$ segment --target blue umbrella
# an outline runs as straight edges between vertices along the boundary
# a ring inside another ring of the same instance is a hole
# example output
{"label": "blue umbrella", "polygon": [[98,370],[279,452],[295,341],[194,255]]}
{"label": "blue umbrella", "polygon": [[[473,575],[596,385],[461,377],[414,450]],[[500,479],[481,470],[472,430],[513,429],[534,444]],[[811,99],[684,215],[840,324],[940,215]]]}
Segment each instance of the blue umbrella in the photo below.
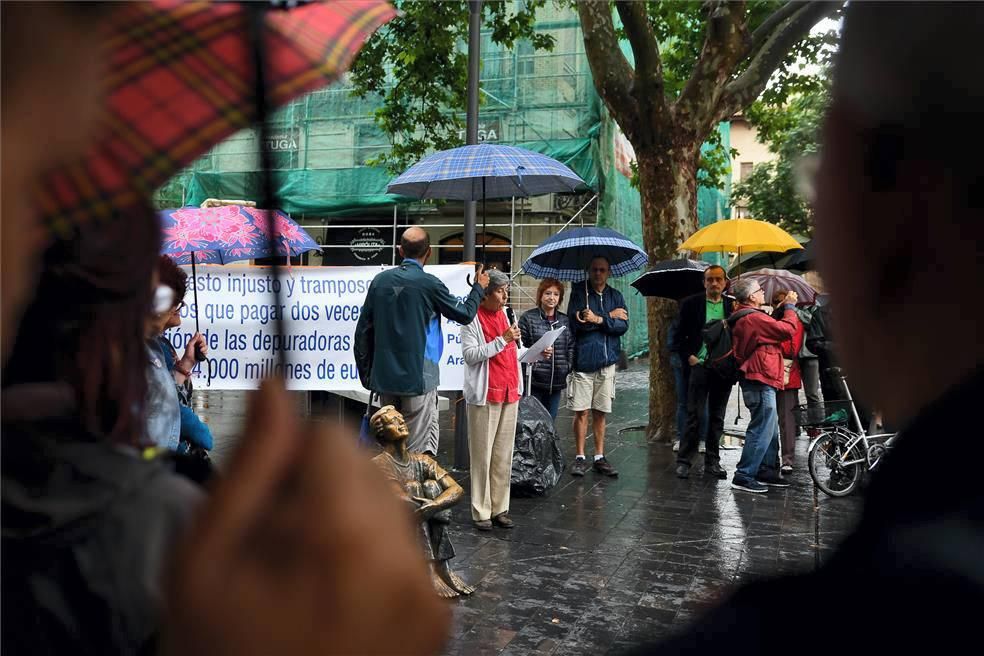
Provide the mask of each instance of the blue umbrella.
{"label": "blue umbrella", "polygon": [[566,165],[545,155],[517,147],[504,145],[480,144],[460,147],[431,154],[419,161],[388,185],[387,192],[420,199],[479,200],[533,196],[556,192],[570,192],[585,185],[584,181]]}
{"label": "blue umbrella", "polygon": [[[431,154],[419,161],[387,186],[387,192],[422,199],[446,199],[472,201],[483,200],[483,237],[486,233],[485,222],[486,216],[485,201],[490,198],[526,197],[558,192],[570,192],[585,185],[584,181],[566,165],[545,155],[513,146],[485,144],[464,146]],[[484,261],[485,246],[483,238],[482,252]]]}
{"label": "blue umbrella", "polygon": [[645,251],[628,238],[615,230],[597,227],[583,227],[558,233],[541,243],[522,266],[523,272],[540,279],[551,277],[563,281],[577,282],[588,279],[587,268],[593,258],[603,256],[609,261],[611,276],[620,277],[646,266],[648,259]]}

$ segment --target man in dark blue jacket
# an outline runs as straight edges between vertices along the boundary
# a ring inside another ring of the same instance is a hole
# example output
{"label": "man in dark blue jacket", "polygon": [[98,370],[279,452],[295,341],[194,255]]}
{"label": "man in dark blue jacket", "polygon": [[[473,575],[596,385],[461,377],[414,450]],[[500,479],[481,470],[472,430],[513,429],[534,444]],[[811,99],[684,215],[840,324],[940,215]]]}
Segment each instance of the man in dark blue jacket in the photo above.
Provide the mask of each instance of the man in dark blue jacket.
{"label": "man in dark blue jacket", "polygon": [[462,300],[452,295],[441,280],[422,270],[431,253],[428,235],[422,228],[412,227],[403,232],[399,253],[405,258],[399,266],[381,273],[372,280],[356,327],[354,348],[356,361],[364,386],[380,395],[382,404],[395,406],[403,415],[410,431],[409,450],[436,456],[439,436],[437,398],[439,367],[443,346],[440,316],[461,324],[470,323],[474,318],[488,282],[488,274],[480,270],[468,297]]}
{"label": "man in dark blue jacket", "polygon": [[620,353],[620,337],[628,330],[628,315],[623,296],[619,291],[606,285],[611,270],[608,259],[596,256],[588,267],[589,281],[573,284],[568,314],[575,343],[573,370],[568,388],[569,406],[575,413],[573,424],[577,454],[571,470],[573,476],[583,476],[588,468],[585,453],[588,414],[591,410],[595,446],[594,469],[603,475],[618,476],[617,472],[604,456],[604,444],[607,414],[611,412],[615,388],[615,372]]}

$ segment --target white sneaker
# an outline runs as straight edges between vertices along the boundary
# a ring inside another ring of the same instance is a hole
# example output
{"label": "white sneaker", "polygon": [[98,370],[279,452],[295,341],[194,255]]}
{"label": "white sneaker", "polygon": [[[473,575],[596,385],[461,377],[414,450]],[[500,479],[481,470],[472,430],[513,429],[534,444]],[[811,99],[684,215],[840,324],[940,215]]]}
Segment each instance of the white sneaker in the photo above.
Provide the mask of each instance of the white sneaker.
{"label": "white sneaker", "polygon": [[704,454],[706,451],[706,445],[704,442],[700,442],[698,450],[700,454]]}
{"label": "white sneaker", "polygon": [[673,444],[672,451],[675,452],[679,452],[680,446],[680,442],[679,440],[675,440]]}

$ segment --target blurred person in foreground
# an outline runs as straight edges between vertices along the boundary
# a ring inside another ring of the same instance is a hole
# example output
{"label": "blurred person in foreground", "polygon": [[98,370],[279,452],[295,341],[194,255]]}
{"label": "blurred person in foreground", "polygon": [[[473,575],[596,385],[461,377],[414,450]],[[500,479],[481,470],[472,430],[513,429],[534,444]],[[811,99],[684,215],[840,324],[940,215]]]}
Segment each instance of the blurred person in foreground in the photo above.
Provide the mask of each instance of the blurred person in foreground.
{"label": "blurred person in foreground", "polygon": [[[2,91],[0,206],[2,257],[0,309],[4,363],[3,418],[3,649],[10,653],[120,654],[155,651],[160,580],[152,575],[169,561],[163,643],[157,653],[210,654],[435,653],[445,640],[449,612],[433,594],[409,521],[376,471],[342,435],[297,421],[282,385],[268,382],[254,398],[240,449],[174,551],[167,547],[192,507],[171,496],[200,497],[194,487],[156,461],[144,461],[131,454],[145,383],[144,317],[149,310],[152,272],[158,246],[154,214],[123,217],[112,226],[51,245],[35,211],[36,190],[45,170],[80,156],[94,133],[101,102],[102,20],[115,4],[1,3]],[[124,518],[147,531],[129,531],[124,541],[115,525]],[[64,532],[46,517],[69,521]]]}
{"label": "blurred person in foreground", "polygon": [[[984,492],[978,479],[963,472],[937,476],[931,461],[942,452],[972,453],[980,444],[979,405],[984,386],[981,311],[977,298],[984,240],[984,164],[979,156],[984,138],[976,126],[984,115],[984,77],[972,62],[984,33],[984,5],[977,3],[852,3],[847,7],[830,108],[823,132],[821,165],[816,183],[816,237],[821,271],[837,310],[833,315],[841,358],[858,393],[903,427],[896,447],[873,474],[859,524],[817,571],[744,586],[673,639],[637,650],[641,654],[672,653],[827,654],[844,648],[854,653],[962,653],[979,643],[979,610],[984,604]],[[946,334],[959,343],[959,356],[949,357],[940,348]]]}

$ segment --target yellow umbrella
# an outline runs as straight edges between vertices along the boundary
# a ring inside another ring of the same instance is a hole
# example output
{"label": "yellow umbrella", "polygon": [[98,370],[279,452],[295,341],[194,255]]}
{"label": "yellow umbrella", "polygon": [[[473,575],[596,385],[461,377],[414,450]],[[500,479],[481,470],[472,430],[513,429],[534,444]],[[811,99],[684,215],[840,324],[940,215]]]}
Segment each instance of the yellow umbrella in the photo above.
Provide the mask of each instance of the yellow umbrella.
{"label": "yellow umbrella", "polygon": [[729,252],[738,253],[754,251],[783,252],[793,249],[803,248],[793,237],[776,225],[764,221],[747,219],[730,219],[716,222],[696,232],[681,245],[678,250],[698,253],[715,252]]}

